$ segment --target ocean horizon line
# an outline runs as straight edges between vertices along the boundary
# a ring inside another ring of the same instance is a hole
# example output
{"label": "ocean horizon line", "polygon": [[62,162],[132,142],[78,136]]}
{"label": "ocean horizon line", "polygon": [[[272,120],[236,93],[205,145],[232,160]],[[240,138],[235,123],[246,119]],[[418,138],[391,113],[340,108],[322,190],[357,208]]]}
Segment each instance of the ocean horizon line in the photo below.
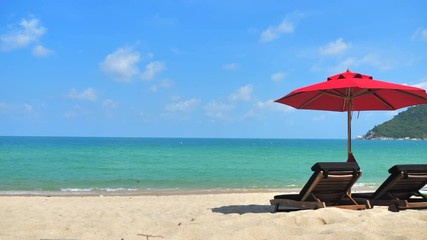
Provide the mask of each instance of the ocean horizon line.
{"label": "ocean horizon line", "polygon": [[[112,138],[135,139],[231,139],[229,140],[237,139],[260,140],[270,140],[268,139],[277,140],[347,140],[347,138],[310,138],[288,137],[290,138],[282,137],[225,137],[198,137],[186,136],[182,137],[178,136],[85,136],[51,135],[0,135],[0,137],[14,137],[37,138]],[[357,140],[354,137],[353,140]]]}

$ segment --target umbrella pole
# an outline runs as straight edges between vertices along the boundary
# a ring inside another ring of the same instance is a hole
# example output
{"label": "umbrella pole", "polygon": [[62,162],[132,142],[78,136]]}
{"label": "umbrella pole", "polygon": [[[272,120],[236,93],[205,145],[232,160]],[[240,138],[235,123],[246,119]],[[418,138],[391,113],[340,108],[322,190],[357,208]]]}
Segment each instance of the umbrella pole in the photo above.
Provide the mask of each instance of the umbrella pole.
{"label": "umbrella pole", "polygon": [[347,162],[357,162],[352,152],[351,143],[352,139],[351,135],[352,111],[350,107],[349,107],[347,112],[348,124],[348,140],[347,144],[348,152],[348,157]]}
{"label": "umbrella pole", "polygon": [[347,147],[348,151],[348,157],[347,162],[357,162],[352,153],[351,143],[352,139],[351,129],[352,121],[353,101],[353,99],[351,95],[351,89],[349,88],[347,92],[346,105],[347,103],[347,113],[348,125],[347,129],[348,135]]}
{"label": "umbrella pole", "polygon": [[347,112],[348,122],[348,140],[347,144],[348,152],[349,155],[352,154],[351,143],[351,124],[352,120],[351,111],[349,107]]}

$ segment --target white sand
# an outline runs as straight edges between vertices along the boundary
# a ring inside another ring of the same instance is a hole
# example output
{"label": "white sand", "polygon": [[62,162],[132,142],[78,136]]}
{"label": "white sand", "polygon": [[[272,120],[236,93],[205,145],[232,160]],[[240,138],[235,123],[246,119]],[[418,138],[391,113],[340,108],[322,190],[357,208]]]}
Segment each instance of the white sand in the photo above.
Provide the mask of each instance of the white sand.
{"label": "white sand", "polygon": [[63,197],[15,197],[8,196],[0,197],[0,239],[5,240],[13,239],[28,240],[50,239],[55,240],[88,239],[140,240],[181,239],[185,240],[198,239],[204,240],[209,239],[321,239],[427,239],[427,211],[410,210],[393,213],[382,207],[361,211],[344,210],[333,208],[285,213],[271,213],[272,209],[268,202],[276,193],[228,193],[224,194],[155,196]]}

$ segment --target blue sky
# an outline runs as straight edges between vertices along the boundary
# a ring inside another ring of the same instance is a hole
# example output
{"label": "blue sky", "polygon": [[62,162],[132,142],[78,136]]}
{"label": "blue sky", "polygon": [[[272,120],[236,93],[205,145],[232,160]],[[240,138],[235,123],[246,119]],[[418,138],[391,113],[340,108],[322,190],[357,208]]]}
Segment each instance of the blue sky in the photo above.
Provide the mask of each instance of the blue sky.
{"label": "blue sky", "polygon": [[[49,136],[110,136],[155,137],[322,138],[346,138],[346,114],[321,111],[297,110],[272,102],[295,89],[325,80],[329,76],[351,69],[355,72],[371,75],[376,79],[427,88],[427,2],[421,1],[195,1],[53,1],[2,1],[0,11],[0,135]],[[353,119],[353,136],[362,135],[374,126],[392,118],[397,112],[380,111],[376,112],[362,112]]]}

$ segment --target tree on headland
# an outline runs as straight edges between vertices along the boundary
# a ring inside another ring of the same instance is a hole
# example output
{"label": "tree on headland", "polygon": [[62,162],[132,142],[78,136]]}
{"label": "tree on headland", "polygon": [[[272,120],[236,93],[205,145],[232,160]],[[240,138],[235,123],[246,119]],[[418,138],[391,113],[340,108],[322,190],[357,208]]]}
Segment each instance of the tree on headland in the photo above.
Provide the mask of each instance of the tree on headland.
{"label": "tree on headland", "polygon": [[427,140],[427,104],[409,107],[406,111],[401,112],[392,119],[381,124],[376,126],[363,136],[363,139],[403,139],[407,138],[414,139],[422,139]]}

